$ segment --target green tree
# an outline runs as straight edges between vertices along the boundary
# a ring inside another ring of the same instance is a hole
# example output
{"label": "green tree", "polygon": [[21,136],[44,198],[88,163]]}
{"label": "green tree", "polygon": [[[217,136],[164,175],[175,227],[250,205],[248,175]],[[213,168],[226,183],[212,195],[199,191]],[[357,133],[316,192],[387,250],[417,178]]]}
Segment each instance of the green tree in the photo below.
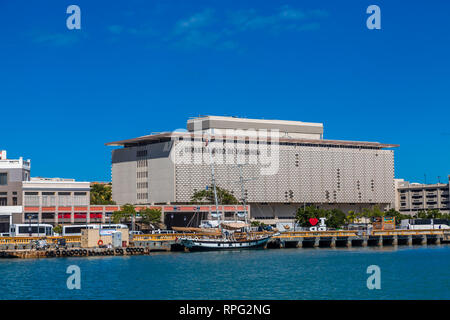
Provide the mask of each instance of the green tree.
{"label": "green tree", "polygon": [[387,214],[383,210],[382,211],[378,205],[376,205],[372,208],[363,208],[362,212],[362,216],[368,218],[385,216]]}
{"label": "green tree", "polygon": [[304,207],[300,207],[297,211],[296,218],[297,223],[303,227],[307,227],[311,226],[309,219],[313,218],[317,218],[318,219],[321,217],[325,217],[326,215],[326,211],[315,206],[312,205]]}
{"label": "green tree", "polygon": [[350,210],[347,215],[345,220],[347,224],[349,223],[353,223],[355,222],[357,218],[357,214],[354,212],[356,211]]}
{"label": "green tree", "polygon": [[146,208],[139,210],[140,221],[141,225],[144,224],[149,226],[153,226],[158,225],[161,223],[161,209],[157,209]]}
{"label": "green tree", "polygon": [[[194,193],[194,194],[191,198],[191,203],[205,203],[205,202],[209,203],[214,204],[215,201],[214,196],[214,191],[213,186],[209,186],[208,190],[200,190]],[[239,202],[233,194],[227,190],[216,186],[217,196],[219,204],[238,204]]]}
{"label": "green tree", "polygon": [[127,223],[131,221],[133,232],[135,229],[135,225],[136,217],[137,213],[135,208],[134,205],[128,204],[126,204],[121,207],[121,210],[114,212],[112,216],[112,219],[114,223],[118,223],[123,222]]}
{"label": "green tree", "polygon": [[62,231],[63,229],[61,225],[57,225],[53,228],[53,232],[56,233],[58,233],[60,236],[62,233]]}
{"label": "green tree", "polygon": [[251,223],[250,223],[252,227],[257,227],[261,226],[262,227],[266,226],[266,224],[262,222],[254,220],[255,221],[251,221]]}
{"label": "green tree", "polygon": [[115,204],[115,203],[112,199],[112,184],[110,183],[108,184],[95,184],[91,186],[90,195],[90,204],[93,205],[104,205]]}
{"label": "green tree", "polygon": [[427,212],[424,210],[419,210],[414,217],[415,218],[422,219],[426,219],[427,217]]}
{"label": "green tree", "polygon": [[330,210],[326,210],[325,213],[325,217],[327,218],[326,223],[327,227],[337,229],[342,227],[346,222],[346,214],[342,211],[338,209],[332,209]]}
{"label": "green tree", "polygon": [[414,215],[414,218],[423,219],[449,219],[449,214],[444,214],[437,209],[429,209],[427,210],[421,210],[416,213],[416,215]]}
{"label": "green tree", "polygon": [[427,210],[427,218],[430,219],[441,219],[443,215],[442,214],[438,209],[431,209]]}
{"label": "green tree", "polygon": [[309,219],[314,218],[318,219],[321,218],[326,218],[325,222],[328,228],[340,228],[345,225],[348,220],[345,213],[338,209],[334,209],[328,210],[316,207],[317,206],[309,206],[305,207],[301,207],[297,210],[296,219],[297,223],[304,227],[310,227],[311,225]]}

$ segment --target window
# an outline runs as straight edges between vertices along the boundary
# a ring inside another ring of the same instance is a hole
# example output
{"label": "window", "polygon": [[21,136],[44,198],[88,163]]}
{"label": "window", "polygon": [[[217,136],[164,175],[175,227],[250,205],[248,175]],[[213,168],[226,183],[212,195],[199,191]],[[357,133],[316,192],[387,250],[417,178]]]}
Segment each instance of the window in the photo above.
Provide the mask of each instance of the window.
{"label": "window", "polygon": [[147,150],[138,150],[136,156],[139,157],[143,157],[147,156]]}
{"label": "window", "polygon": [[[18,232],[22,234],[31,233],[37,233],[38,229],[38,227],[36,226],[19,226],[18,231]],[[43,226],[39,226],[39,233],[45,233],[45,227]]]}
{"label": "window", "polygon": [[54,219],[55,215],[54,213],[44,212],[42,214],[42,218],[45,219]]}
{"label": "window", "polygon": [[32,206],[39,205],[39,197],[38,192],[25,192],[24,198],[23,203],[24,201],[24,205]]}
{"label": "window", "polygon": [[0,200],[0,206],[7,206],[7,198],[5,197],[1,197]]}
{"label": "window", "polygon": [[7,173],[0,173],[0,185],[7,185],[8,179]]}
{"label": "window", "polygon": [[13,206],[17,206],[18,204],[17,197],[13,197],[12,200],[13,198]]}

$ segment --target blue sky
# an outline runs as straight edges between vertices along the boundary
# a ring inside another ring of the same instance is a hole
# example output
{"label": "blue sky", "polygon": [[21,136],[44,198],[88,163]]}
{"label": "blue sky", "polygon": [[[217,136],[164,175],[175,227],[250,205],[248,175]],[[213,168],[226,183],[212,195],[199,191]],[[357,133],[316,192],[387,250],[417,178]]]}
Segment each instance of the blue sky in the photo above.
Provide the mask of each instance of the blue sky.
{"label": "blue sky", "polygon": [[[450,25],[448,21],[449,3],[445,1],[289,1],[201,1],[81,1],[24,1],[0,0],[0,108],[1,112],[0,149],[7,149],[9,156],[32,158],[32,176],[64,177],[85,180],[109,181],[111,147],[103,146],[106,142],[185,127],[187,118],[201,114],[244,116],[249,117],[324,122],[326,139],[374,141],[401,144],[396,151],[396,177],[423,183],[425,173],[428,182],[447,181],[450,154],[449,101],[450,77]],[[66,9],[71,3],[81,7],[81,30],[68,30],[66,26]],[[368,30],[366,9],[371,3],[381,7],[381,30]]]}

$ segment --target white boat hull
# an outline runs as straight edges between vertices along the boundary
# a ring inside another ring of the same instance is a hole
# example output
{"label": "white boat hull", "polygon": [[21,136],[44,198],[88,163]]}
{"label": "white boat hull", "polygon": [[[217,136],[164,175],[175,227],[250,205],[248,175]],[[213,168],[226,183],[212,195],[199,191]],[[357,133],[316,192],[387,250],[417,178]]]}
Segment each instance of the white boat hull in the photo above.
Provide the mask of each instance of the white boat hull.
{"label": "white boat hull", "polygon": [[180,243],[184,246],[190,251],[199,251],[222,250],[245,249],[252,249],[261,248],[265,247],[268,241],[272,237],[268,236],[263,238],[246,240],[244,241],[234,241],[218,239],[216,240],[205,239],[185,238],[180,240]]}

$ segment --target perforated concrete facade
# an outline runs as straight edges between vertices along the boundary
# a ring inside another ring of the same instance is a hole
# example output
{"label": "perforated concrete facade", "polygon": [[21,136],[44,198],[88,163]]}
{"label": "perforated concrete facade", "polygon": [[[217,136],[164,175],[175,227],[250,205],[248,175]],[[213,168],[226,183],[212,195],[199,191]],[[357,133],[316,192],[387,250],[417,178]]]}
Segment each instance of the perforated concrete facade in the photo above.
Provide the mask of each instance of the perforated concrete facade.
{"label": "perforated concrete facade", "polygon": [[[265,203],[375,203],[394,204],[394,155],[392,150],[357,149],[296,146],[280,146],[279,161],[279,168],[277,173],[273,175],[261,175],[262,164],[249,164],[244,166],[244,179],[255,179],[245,184],[248,202]],[[175,202],[188,202],[195,190],[201,190],[211,183],[211,168],[209,164],[180,164],[175,166]],[[216,164],[215,168],[217,185],[233,192],[236,196],[240,197],[240,185],[234,182],[239,180],[239,171],[234,165]]]}

